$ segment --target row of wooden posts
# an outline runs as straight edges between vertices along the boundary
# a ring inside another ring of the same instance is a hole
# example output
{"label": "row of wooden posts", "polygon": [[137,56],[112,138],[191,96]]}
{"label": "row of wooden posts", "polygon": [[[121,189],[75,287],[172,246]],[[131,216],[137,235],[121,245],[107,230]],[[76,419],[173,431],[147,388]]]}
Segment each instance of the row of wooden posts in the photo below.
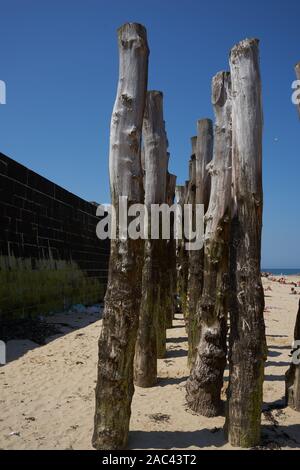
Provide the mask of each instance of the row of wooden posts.
{"label": "row of wooden posts", "polygon": [[264,364],[267,354],[263,313],[264,297],[260,271],[262,212],[262,110],[258,39],[247,39],[234,46],[230,54],[230,72],[220,72],[212,79],[212,103],[215,115],[215,124],[209,119],[200,119],[197,124],[197,136],[192,138],[192,155],[189,165],[189,179],[184,186],[176,186],[176,177],[168,172],[168,143],[163,114],[163,94],[158,91],[147,91],[148,56],[149,52],[146,31],[142,25],[129,23],[118,29],[119,59],[119,84],[111,121],[110,144],[110,179],[112,203],[118,215],[120,195],[128,197],[128,204],[173,204],[175,193],[178,204],[203,204],[205,209],[205,230],[204,245],[201,250],[187,251],[185,241],[175,241],[171,233],[170,240],[112,239],[108,284],[102,330],[99,342],[99,359],[93,446],[98,449],[121,449],[127,446],[134,383],[142,387],[153,387],[157,381],[157,358],[164,357],[166,350],[166,329],[171,327],[174,314],[174,297],[178,293],[181,300],[188,333],[190,374],[186,386],[186,400],[191,409],[204,416],[216,416],[222,412],[221,392],[227,354],[229,366],[225,429],[229,442],[234,446],[251,447],[259,444],[263,390]]}

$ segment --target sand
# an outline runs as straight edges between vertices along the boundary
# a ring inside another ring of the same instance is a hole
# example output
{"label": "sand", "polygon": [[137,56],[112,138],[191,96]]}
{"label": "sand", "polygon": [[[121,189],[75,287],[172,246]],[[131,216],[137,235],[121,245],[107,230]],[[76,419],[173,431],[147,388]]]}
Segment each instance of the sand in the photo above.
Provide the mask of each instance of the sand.
{"label": "sand", "polygon": [[[62,324],[62,334],[48,338],[46,345],[40,346],[25,339],[8,343],[9,362],[0,368],[0,449],[91,449],[94,407],[94,393],[97,363],[97,341],[102,323],[93,314],[81,315],[70,313],[49,317],[50,322]],[[187,351],[187,338],[182,318],[178,313],[173,328],[168,330],[167,357],[158,361],[159,381],[157,386],[150,389],[136,387],[133,401],[129,447],[133,449],[231,449],[223,434],[224,417],[206,418],[194,414],[187,409],[185,403],[185,383],[188,372],[186,365]],[[288,366],[299,296],[290,294],[291,286],[264,279],[266,302],[265,316],[269,354],[265,372],[262,441],[263,448],[284,449],[300,449],[300,413],[283,407],[284,385],[284,374]],[[224,391],[228,380],[225,376]]]}

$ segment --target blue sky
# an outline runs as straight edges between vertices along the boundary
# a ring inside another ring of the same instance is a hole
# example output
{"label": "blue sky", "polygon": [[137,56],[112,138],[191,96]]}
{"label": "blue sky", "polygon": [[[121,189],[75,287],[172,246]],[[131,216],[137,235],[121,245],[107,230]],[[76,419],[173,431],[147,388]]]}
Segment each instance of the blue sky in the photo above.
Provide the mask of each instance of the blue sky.
{"label": "blue sky", "polygon": [[178,177],[178,182],[182,184],[187,177],[190,148],[190,137],[196,133],[196,119],[213,116],[210,100],[210,85],[212,76],[221,69],[228,69],[228,54],[231,47],[244,37],[258,37],[261,41],[261,62],[264,108],[264,194],[265,198],[262,266],[267,267],[300,267],[300,220],[299,215],[300,193],[300,162],[298,157],[300,146],[300,122],[291,99],[291,85],[294,78],[294,64],[300,60],[300,46],[299,27],[300,4],[298,0],[207,1],[177,0],[126,1],[116,0],[1,0],[0,7],[1,22],[0,35],[0,80],[5,80],[7,87],[7,104],[0,107],[0,151],[84,198],[101,202],[109,202],[108,167],[108,145],[110,116],[115,97],[118,72],[118,59],[116,29],[125,22],[140,22],[147,27],[150,50],[149,75],[149,89],[162,89],[165,97],[165,113],[171,156],[170,168]]}

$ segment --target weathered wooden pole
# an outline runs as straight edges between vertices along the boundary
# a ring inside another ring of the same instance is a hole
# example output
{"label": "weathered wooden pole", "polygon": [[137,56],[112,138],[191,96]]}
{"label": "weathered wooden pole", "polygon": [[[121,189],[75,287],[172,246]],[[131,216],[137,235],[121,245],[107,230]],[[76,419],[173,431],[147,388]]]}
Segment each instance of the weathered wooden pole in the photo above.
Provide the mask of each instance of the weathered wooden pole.
{"label": "weathered wooden pole", "polygon": [[[182,310],[185,323],[186,330],[188,333],[188,300],[187,296],[188,292],[188,285],[189,263],[189,252],[186,248],[186,241],[185,235],[183,230],[183,236],[181,246],[181,254],[180,258],[181,264],[181,277],[182,283],[181,298]],[[184,196],[182,202],[182,220],[184,225],[184,209],[185,205],[189,204],[190,194],[190,181],[186,179],[184,187]],[[190,162],[189,163],[189,175],[190,173]]]}
{"label": "weathered wooden pole", "polygon": [[196,158],[196,203],[204,205],[205,214],[208,208],[210,196],[210,175],[207,168],[208,163],[212,160],[213,154],[213,124],[211,119],[202,119],[197,121],[197,135]]}
{"label": "weathered wooden pole", "polygon": [[[162,233],[164,220],[160,225],[160,249],[161,247],[160,256],[160,261],[158,269],[159,271],[159,303],[160,307],[156,319],[156,328],[157,350],[157,358],[160,359],[164,358],[166,353],[166,344],[167,314],[168,290],[169,286],[167,272],[168,265],[167,254],[167,240],[163,238]],[[170,156],[171,155],[167,152],[168,142],[164,121],[165,143],[165,153],[167,161],[167,169]],[[165,191],[163,203],[167,204],[167,197],[168,171],[166,171],[164,184],[165,188]]]}
{"label": "weathered wooden pole", "polygon": [[[207,166],[211,162],[213,155],[213,122],[209,119],[202,119],[197,122],[196,168],[196,192],[195,203],[204,205],[204,214],[207,211],[209,202],[210,192],[210,177]],[[191,308],[189,309],[188,336],[189,349],[188,352],[188,364],[191,369],[195,359],[200,336],[201,320],[198,314],[198,302],[201,298],[203,286],[203,276],[204,248],[189,252],[189,267],[192,267],[192,280],[190,280],[189,301]]]}
{"label": "weathered wooden pole", "polygon": [[[285,376],[286,380],[286,404],[297,411],[300,411],[300,364],[292,363]],[[300,300],[299,302],[299,306],[296,321],[294,333],[294,341],[300,341]],[[299,350],[299,347],[295,347],[295,351]],[[299,354],[297,354],[297,358],[299,361]]]}
{"label": "weathered wooden pole", "polygon": [[[186,241],[185,237],[183,232],[183,240],[182,247],[183,245],[182,260],[182,273],[183,287],[182,306],[183,314],[186,326],[186,330],[188,331],[188,321],[187,298],[188,282],[189,260],[189,251],[187,250],[185,245]],[[189,198],[189,189],[190,187],[189,180],[186,179],[184,189],[183,212],[183,223],[184,221],[184,204],[188,204]]]}
{"label": "weathered wooden pole", "polygon": [[[134,392],[133,377],[133,364],[138,325],[138,317],[140,308],[143,250],[143,240],[121,237],[118,227],[116,240],[111,240],[111,250],[109,266],[109,274],[102,328],[99,343],[98,377],[96,389],[96,403],[94,429],[92,444],[97,449],[123,449],[127,444],[132,397]],[[110,150],[109,159],[110,181],[112,203],[115,208],[118,220],[121,196],[128,199],[128,207],[135,203],[144,203],[141,168],[141,135],[147,85],[148,51],[146,30],[141,24],[129,23],[122,26],[118,31],[119,57],[120,61],[118,91],[112,115],[110,134]]]}
{"label": "weathered wooden pole", "polygon": [[259,41],[255,39],[246,39],[234,46],[230,55],[230,63],[232,87],[232,131],[233,149],[232,153],[233,169],[233,191],[234,205],[232,209],[230,256],[230,350],[229,358],[230,374],[228,393],[228,404],[226,416],[226,429],[229,441],[233,446],[250,447],[257,445],[260,441],[261,423],[261,413],[266,347],[264,317],[264,297],[260,270],[263,197],[262,184],[262,128],[263,124],[259,62]]}
{"label": "weathered wooden pole", "polygon": [[212,79],[212,98],[216,119],[214,130],[214,141],[213,160],[209,166],[211,177],[211,191],[209,205],[206,215],[206,223],[204,249],[204,272],[202,296],[198,305],[201,322],[201,333],[196,356],[186,387],[187,392],[186,396],[187,402],[190,408],[200,414],[209,417],[218,415],[221,411],[221,391],[223,384],[223,376],[226,363],[226,341],[227,327],[229,252],[229,241],[231,194],[231,167],[232,163],[231,152],[232,143],[231,136],[231,90],[230,74],[226,72],[220,72]]}
{"label": "weathered wooden pole", "polygon": [[141,387],[152,387],[157,381],[157,356],[156,333],[156,325],[160,311],[160,268],[162,245],[161,240],[151,239],[151,205],[164,203],[166,195],[167,163],[166,143],[163,118],[163,94],[158,91],[148,91],[147,96],[143,125],[145,198],[145,203],[148,214],[148,238],[145,242],[145,249],[142,282],[142,297],[140,310],[138,334],[137,338],[135,356],[134,379],[135,384]]}
{"label": "weathered wooden pole", "polygon": [[[186,311],[186,320],[188,325],[194,320],[196,307],[199,296],[198,287],[199,289],[198,268],[198,252],[190,250],[188,254],[188,271],[187,288]],[[195,227],[195,219],[196,197],[196,162],[197,140],[197,136],[193,136],[191,139],[192,154],[189,163],[189,179],[188,198],[187,203],[191,205],[192,215],[191,219],[193,228]],[[187,330],[189,331],[189,325]]]}
{"label": "weathered wooden pole", "polygon": [[[167,263],[166,270],[166,292],[167,292],[165,305],[166,311],[166,327],[171,328],[173,323],[174,313],[174,296],[176,292],[176,243],[174,237],[174,213],[172,212],[170,216],[170,238],[167,242],[166,251],[167,251],[167,255],[166,259]],[[167,173],[167,194],[166,198],[167,204],[171,207],[174,203],[176,183],[176,175]]]}
{"label": "weathered wooden pole", "polygon": [[[174,305],[172,291],[172,277],[173,263],[175,266],[176,260],[176,253],[173,253],[173,232],[174,220],[173,213],[170,213],[170,239],[161,239],[161,252],[159,269],[160,281],[160,312],[158,316],[157,331],[157,358],[164,358],[166,353],[166,329],[171,327],[174,311]],[[170,206],[174,197],[176,182],[176,176],[167,172],[166,179],[166,189],[165,204]],[[167,152],[168,160],[170,156]],[[173,255],[175,259],[170,259]]]}
{"label": "weathered wooden pole", "polygon": [[[176,284],[177,288],[177,292],[182,310],[183,310],[183,300],[186,294],[185,289],[185,274],[186,258],[186,254],[183,236],[183,230],[181,234],[177,234],[176,243],[176,273],[177,279]],[[183,211],[185,196],[185,186],[181,185],[177,185],[175,192],[175,199],[177,204],[181,209],[181,215],[177,214],[178,222],[183,228]]]}

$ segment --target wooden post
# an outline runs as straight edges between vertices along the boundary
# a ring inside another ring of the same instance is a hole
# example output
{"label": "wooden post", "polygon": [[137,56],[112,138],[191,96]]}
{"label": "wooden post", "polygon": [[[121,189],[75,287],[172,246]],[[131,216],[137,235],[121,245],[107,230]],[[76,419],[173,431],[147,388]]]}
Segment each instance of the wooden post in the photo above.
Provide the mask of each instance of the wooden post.
{"label": "wooden post", "polygon": [[[177,289],[177,293],[181,307],[182,312],[183,310],[183,300],[186,294],[185,289],[185,265],[187,264],[185,258],[186,251],[185,250],[184,241],[183,237],[180,239],[176,239],[176,275],[177,279],[176,283]],[[175,192],[175,197],[177,205],[181,207],[182,214],[180,222],[183,223],[183,211],[185,196],[185,186],[177,185]]]}
{"label": "wooden post", "polygon": [[[203,276],[204,248],[189,252],[189,269],[190,273],[189,280],[189,303],[188,340],[189,344],[188,357],[188,364],[191,369],[195,359],[200,336],[201,320],[198,314],[198,302],[201,297],[203,286]],[[197,121],[197,142],[196,147],[195,180],[196,184],[195,189],[195,203],[204,205],[204,212],[206,213],[208,207],[210,194],[210,177],[207,166],[211,161],[213,154],[213,122],[209,119],[202,119]]]}
{"label": "wooden post", "polygon": [[[133,379],[133,364],[138,325],[138,317],[140,308],[143,250],[143,240],[121,239],[118,231],[116,240],[111,240],[111,250],[109,268],[109,275],[102,329],[99,341],[98,377],[96,389],[96,402],[94,432],[92,442],[95,449],[124,449],[127,444],[132,397],[134,392]],[[116,210],[118,221],[119,211],[119,197],[122,196],[128,199],[128,207],[135,203],[144,203],[141,168],[141,135],[147,85],[148,51],[146,30],[141,24],[129,23],[122,26],[118,31],[119,57],[120,62],[118,90],[111,121],[109,165],[112,203]]]}
{"label": "wooden post", "polygon": [[207,168],[208,163],[212,160],[213,154],[213,122],[209,119],[202,119],[197,121],[197,135],[196,158],[196,203],[204,205],[205,214],[208,208],[210,194],[210,175]]}
{"label": "wooden post", "polygon": [[[290,367],[286,373],[286,404],[297,411],[300,411],[300,364],[296,364],[292,363]],[[294,341],[300,341],[300,300],[299,302],[299,306],[296,321],[294,333]],[[299,353],[297,357],[299,359]]]}
{"label": "wooden post", "polygon": [[[139,321],[139,325],[135,355],[134,380],[136,385],[143,387],[151,387],[157,383],[157,360],[156,327],[157,318],[160,313],[160,280],[161,240],[153,240],[149,237],[145,242],[145,250],[142,283],[142,296]],[[148,221],[149,235],[151,234],[151,204],[159,204],[165,201],[166,187],[167,165],[166,143],[163,119],[163,94],[158,91],[148,91],[143,124],[144,159],[145,163],[145,204],[148,211]]]}
{"label": "wooden post", "polygon": [[[168,263],[167,240],[160,238],[160,261],[158,271],[159,269],[159,302],[160,306],[156,320],[157,355],[158,360],[164,358],[166,353],[166,340],[167,318],[167,306],[169,299],[168,297],[169,293],[169,281],[167,273]],[[165,172],[165,193],[163,203],[167,204],[168,184],[168,171]],[[171,155],[167,152],[168,142],[167,135],[164,121],[165,144],[167,163],[167,168],[170,156]],[[159,236],[162,237],[162,232]]]}
{"label": "wooden post", "polygon": [[229,441],[233,446],[250,447],[259,444],[261,429],[261,414],[264,372],[264,363],[266,356],[266,347],[264,317],[264,296],[261,279],[260,265],[261,255],[261,237],[263,198],[262,185],[262,117],[261,84],[259,65],[259,41],[255,39],[245,39],[231,49],[230,60],[232,87],[232,130],[233,150],[232,154],[233,168],[233,194],[234,202],[231,226],[230,265],[230,350],[229,358],[230,374],[228,393],[228,403],[225,428],[227,432]]}
{"label": "wooden post", "polygon": [[206,214],[206,223],[204,249],[204,272],[202,296],[199,303],[199,316],[201,320],[201,334],[196,356],[186,387],[187,392],[186,399],[190,408],[200,414],[209,417],[218,415],[221,411],[221,391],[223,384],[223,376],[226,363],[226,352],[228,275],[229,237],[231,197],[231,119],[230,74],[226,72],[220,72],[212,79],[212,102],[214,107],[216,119],[214,131],[214,143],[213,160],[209,166],[211,177],[211,192],[208,210]]}
{"label": "wooden post", "polygon": [[[198,251],[188,251],[188,271],[187,288],[186,311],[186,317],[188,328],[188,333],[191,334],[192,330],[189,325],[193,324],[199,294],[198,287],[199,289],[198,266]],[[189,179],[188,198],[187,203],[192,206],[192,219],[193,229],[195,226],[195,218],[196,196],[196,163],[197,141],[197,136],[193,136],[191,139],[192,154],[189,163]],[[189,344],[191,344],[191,338],[189,335]]]}
{"label": "wooden post", "polygon": [[[170,224],[171,222],[170,233],[170,238],[167,242],[166,251],[167,251],[167,255],[166,259],[167,263],[166,270],[166,282],[167,280],[166,289],[167,294],[166,299],[166,327],[171,328],[173,323],[174,313],[174,296],[176,292],[176,245],[174,237],[174,221],[173,213],[171,213]],[[167,176],[167,195],[166,199],[169,206],[172,206],[174,203],[176,183],[176,175],[168,173]]]}
{"label": "wooden post", "polygon": [[[171,327],[173,318],[174,310],[172,290],[172,281],[173,273],[172,275],[173,267],[175,270],[176,258],[176,252],[174,251],[175,247],[173,244],[173,228],[174,220],[171,213],[170,222],[170,240],[165,239],[161,240],[162,251],[161,252],[159,272],[160,270],[160,313],[158,318],[157,331],[157,357],[160,359],[165,357],[166,351],[166,329]],[[170,206],[172,202],[173,204],[176,182],[176,176],[167,172],[166,185],[166,192],[165,203]]]}
{"label": "wooden post", "polygon": [[[183,265],[182,263],[183,269],[183,295],[182,300],[183,312],[184,320],[185,318],[186,329],[188,332],[188,318],[187,299],[188,283],[189,261],[189,252],[190,251],[186,250],[185,243],[186,241],[183,233],[183,259],[182,257]],[[186,180],[185,183],[184,199],[183,204],[183,209],[185,204],[188,204],[189,198],[189,192],[190,184],[189,180]],[[184,220],[184,215],[183,217],[183,222]]]}

